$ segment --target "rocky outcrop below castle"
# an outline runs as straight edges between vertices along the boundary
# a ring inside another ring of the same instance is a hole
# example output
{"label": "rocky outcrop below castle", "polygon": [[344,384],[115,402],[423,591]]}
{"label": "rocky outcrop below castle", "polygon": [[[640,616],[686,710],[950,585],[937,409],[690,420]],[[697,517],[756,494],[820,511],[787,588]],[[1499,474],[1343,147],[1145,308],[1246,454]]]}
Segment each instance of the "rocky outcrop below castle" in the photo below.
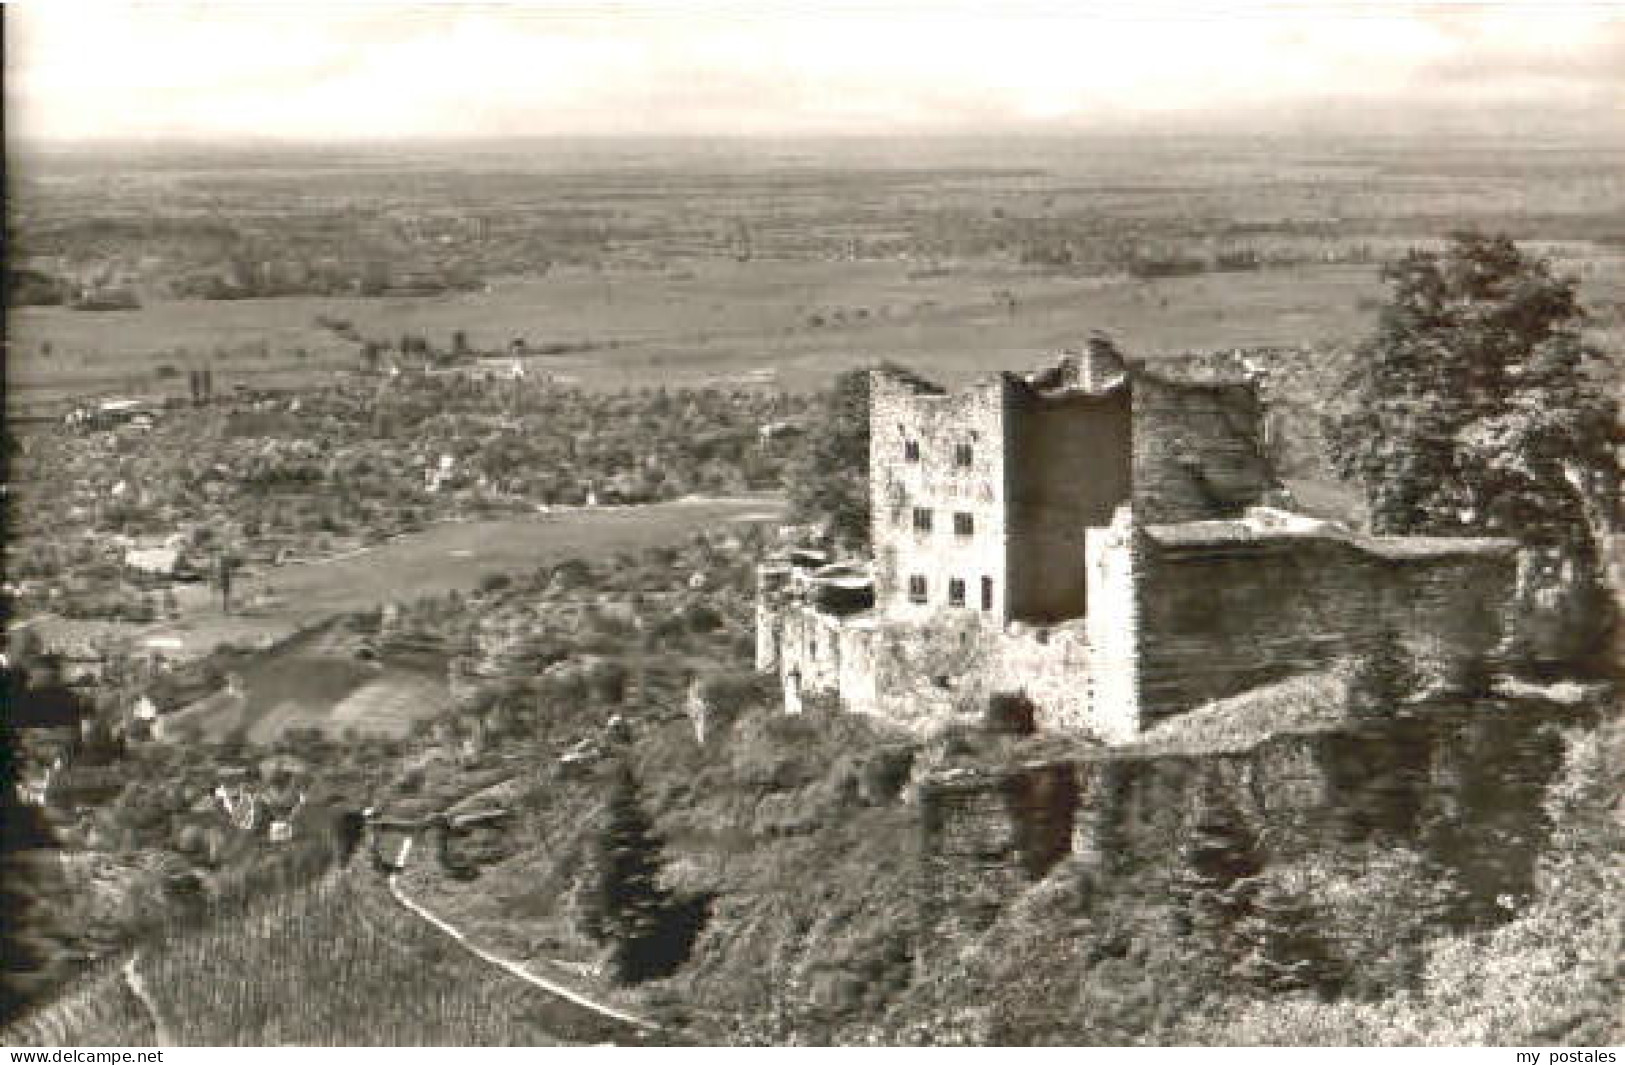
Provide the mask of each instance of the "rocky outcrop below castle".
{"label": "rocky outcrop below castle", "polygon": [[1116,749],[998,768],[958,769],[929,776],[921,782],[922,879],[939,912],[990,911],[1071,855],[1104,878],[1131,880],[1145,892],[1166,888],[1177,876],[1183,850],[1199,832],[1227,822],[1237,834],[1254,840],[1267,864],[1371,848],[1402,848],[1418,852],[1455,876],[1471,909],[1487,916],[1502,901],[1528,893],[1547,830],[1542,794],[1561,765],[1563,728],[1596,723],[1597,699],[1564,704],[1534,698],[1433,707],[1402,716],[1349,721],[1335,727],[1276,735],[1245,749],[1202,752]]}

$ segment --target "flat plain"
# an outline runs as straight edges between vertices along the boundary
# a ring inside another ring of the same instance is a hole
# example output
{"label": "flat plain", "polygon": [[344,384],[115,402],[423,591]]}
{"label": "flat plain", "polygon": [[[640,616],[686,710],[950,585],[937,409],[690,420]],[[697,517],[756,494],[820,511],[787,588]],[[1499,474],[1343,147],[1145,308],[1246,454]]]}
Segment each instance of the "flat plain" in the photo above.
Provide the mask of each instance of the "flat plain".
{"label": "flat plain", "polygon": [[[591,388],[742,380],[807,390],[850,366],[886,358],[947,376],[1030,363],[1101,328],[1134,354],[1234,346],[1349,343],[1370,329],[1382,261],[1466,225],[1504,231],[1582,277],[1600,340],[1620,339],[1625,269],[1621,152],[1609,148],[1379,141],[1357,145],[1133,142],[933,143],[906,157],[873,144],[823,146],[807,152],[690,153],[635,144],[568,151],[517,144],[483,151],[337,152],[269,161],[251,154],[124,160],[121,176],[76,155],[25,160],[18,166],[19,261],[62,278],[115,278],[140,295],[140,309],[87,311],[49,305],[13,309],[7,375],[13,409],[93,393],[181,394],[187,368],[213,366],[219,383],[287,384],[358,367],[364,340],[388,350],[415,336],[437,349],[504,354],[520,339],[535,370]],[[454,273],[464,281],[428,295],[404,287],[361,296],[352,284],[282,282],[281,295],[228,299],[176,298],[195,277],[346,276],[388,261],[412,277]]]}

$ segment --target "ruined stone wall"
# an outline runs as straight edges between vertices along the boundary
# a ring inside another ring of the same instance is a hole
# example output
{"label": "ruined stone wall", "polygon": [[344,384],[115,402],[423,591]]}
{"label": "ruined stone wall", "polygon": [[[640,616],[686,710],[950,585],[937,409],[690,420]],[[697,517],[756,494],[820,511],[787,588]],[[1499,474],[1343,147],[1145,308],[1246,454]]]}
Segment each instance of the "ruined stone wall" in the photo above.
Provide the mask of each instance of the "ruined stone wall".
{"label": "ruined stone wall", "polygon": [[1271,480],[1262,445],[1262,408],[1255,390],[1246,384],[1200,385],[1171,383],[1139,373],[1133,379],[1133,504],[1138,520],[1150,524],[1232,517],[1262,500]]}
{"label": "ruined stone wall", "polygon": [[807,699],[838,696],[840,680],[840,641],[838,620],[802,606],[792,606],[781,613],[778,646],[780,674],[788,712],[796,713]]}
{"label": "ruined stone wall", "polygon": [[760,672],[778,672],[780,660],[780,643],[786,592],[791,578],[789,566],[761,565],[757,571],[755,668]]}
{"label": "ruined stone wall", "polygon": [[793,608],[782,615],[779,671],[787,693],[797,690],[803,698],[834,697],[847,712],[874,714],[903,729],[923,734],[952,721],[982,716],[994,695],[1022,695],[1034,705],[1036,727],[1043,732],[1081,734],[1095,728],[1089,704],[1089,646],[1082,621],[1046,628],[1016,626],[1004,631],[963,612],[945,610],[920,622],[883,621],[869,614],[859,619],[839,619],[804,608]]}
{"label": "ruined stone wall", "polygon": [[875,630],[872,658],[877,696],[876,712],[896,725],[918,733],[927,732],[958,717],[981,712],[991,692],[992,637],[996,630],[991,623],[974,613],[945,608],[918,621],[884,624]]}
{"label": "ruined stone wall", "polygon": [[991,923],[1003,905],[1032,881],[1020,850],[1020,813],[1010,801],[1009,776],[990,774],[956,779],[936,778],[923,783],[919,790],[921,837],[921,878],[930,917],[953,916],[976,925]]}
{"label": "ruined stone wall", "polygon": [[835,638],[839,692],[842,706],[850,712],[872,714],[880,712],[882,705],[879,664],[880,630],[870,620],[842,624],[836,627]]}
{"label": "ruined stone wall", "polygon": [[[1042,628],[1018,625],[1004,631],[968,612],[945,610],[920,621],[886,621],[872,614],[841,618],[797,603],[777,609],[759,608],[759,668],[778,673],[788,712],[795,713],[810,702],[829,701],[848,712],[876,715],[901,728],[922,734],[952,721],[985,713],[994,695],[1021,695],[1033,704],[1035,726],[1044,733],[1096,733],[1099,727],[1089,702],[1090,649],[1083,621]],[[1133,732],[1120,722],[1105,738],[1131,738]]]}
{"label": "ruined stone wall", "polygon": [[780,612],[759,601],[756,610],[755,656],[754,660],[756,671],[764,673],[778,673],[780,660],[779,645],[782,618]]}
{"label": "ruined stone wall", "polygon": [[1084,626],[1088,651],[1085,731],[1111,743],[1131,740],[1140,730],[1140,643],[1138,542],[1128,508],[1123,508],[1108,527],[1088,530],[1085,551],[1090,607]]}
{"label": "ruined stone wall", "polygon": [[[877,609],[893,617],[922,618],[947,605],[950,579],[964,581],[966,610],[983,612],[983,581],[987,580],[992,602],[986,614],[1001,621],[1008,616],[1008,576],[1006,562],[1006,414],[1014,381],[1002,374],[950,395],[935,392],[888,372],[876,371],[871,380],[871,457],[872,523]],[[911,602],[909,581],[912,575],[926,580],[925,603]],[[929,532],[915,529],[915,508],[929,510],[932,519]],[[968,514],[974,530],[968,536],[955,532],[955,514]],[[963,464],[959,448],[968,448],[969,464]]]}
{"label": "ruined stone wall", "polygon": [[[883,619],[872,613],[841,617],[793,603],[777,612],[777,668],[785,695],[786,712],[794,713],[814,701],[839,705],[845,712],[875,715],[900,728],[922,734],[953,720],[985,710],[988,698],[998,690],[1019,690],[1024,682],[999,660],[1005,637],[976,614],[944,608],[918,621]],[[1071,661],[1053,660],[1039,679],[1045,693],[1051,685],[1064,692],[1068,673],[1081,657],[1073,652]],[[1053,646],[1060,651],[1068,646],[1064,640]]]}
{"label": "ruined stone wall", "polygon": [[1221,811],[1233,817],[1277,861],[1331,852],[1354,843],[1411,846],[1461,874],[1463,885],[1487,902],[1498,893],[1526,890],[1546,827],[1542,792],[1561,763],[1561,741],[1548,723],[1586,719],[1592,710],[1543,704],[1494,707],[1476,703],[1424,715],[1355,724],[1333,731],[1276,737],[1250,750],[1218,754],[1109,757],[1077,763],[1079,810],[1074,819],[1073,852],[1099,857],[1105,867],[1128,874],[1170,865],[1198,815]]}
{"label": "ruined stone wall", "polygon": [[1341,656],[1358,653],[1386,636],[1400,643],[1434,680],[1448,683],[1490,652],[1500,636],[1500,610],[1510,595],[1514,571],[1512,553],[1491,551],[1385,556],[1333,537],[1302,537],[1170,547],[1142,538],[1137,548],[1142,572],[1137,586],[1139,698],[1142,728],[1174,713],[1327,664]]}
{"label": "ruined stone wall", "polygon": [[1083,622],[1074,622],[1052,627],[1021,627],[990,635],[989,693],[1021,695],[1033,705],[1035,725],[1040,732],[1080,734],[1091,730],[1089,708],[1090,649]]}
{"label": "ruined stone wall", "polygon": [[1528,892],[1547,829],[1543,792],[1562,763],[1561,739],[1550,723],[1591,721],[1596,709],[1545,704],[1492,707],[1479,703],[1413,717],[1354,723],[1333,731],[1279,736],[1247,751],[1186,755],[1125,753],[959,775],[921,785],[922,857],[943,909],[957,909],[963,898],[979,904],[990,881],[1007,897],[1068,854],[1081,858],[1100,875],[1153,885],[1177,874],[1182,852],[1199,820],[1226,820],[1255,842],[1271,865],[1313,855],[1320,861],[1368,847],[1402,847],[1419,852],[1453,872],[1476,906],[1492,913],[1498,895]]}
{"label": "ruined stone wall", "polygon": [[1160,548],[1143,538],[1138,547],[1143,571],[1138,586],[1140,708],[1145,728],[1174,713],[1329,663],[1347,649],[1346,634],[1352,629],[1365,629],[1372,606],[1363,571],[1347,546],[1328,540],[1258,542],[1174,549]]}
{"label": "ruined stone wall", "polygon": [[1030,767],[1014,772],[969,773],[929,779],[920,788],[923,872],[928,896],[963,919],[986,921],[1027,884],[1043,876],[1072,850],[1078,801],[1075,767],[1067,763]]}
{"label": "ruined stone wall", "polygon": [[1008,536],[1011,617],[1040,624],[1084,616],[1088,605],[1084,561],[1086,528],[1108,524],[1115,509],[1128,500],[1131,452],[1129,397],[1124,388],[1102,396],[1079,394],[1050,399],[1018,388],[1011,411]]}
{"label": "ruined stone wall", "polygon": [[1090,530],[1086,551],[1092,606],[1087,619],[1053,626],[998,625],[978,612],[941,607],[914,618],[887,618],[872,612],[841,617],[798,604],[760,608],[759,663],[778,670],[792,712],[807,698],[835,699],[850,712],[880,715],[900,727],[919,732],[984,711],[994,695],[1022,695],[1033,705],[1035,725],[1043,732],[1088,735],[1121,744],[1169,716],[1382,646],[1396,647],[1419,671],[1423,682],[1446,691],[1467,689],[1499,641],[1501,612],[1516,577],[1511,550],[1473,548],[1414,552],[1391,552],[1335,536],[1267,536],[1231,542],[1164,544],[1128,523],[1126,510],[1111,527]]}
{"label": "ruined stone wall", "polygon": [[1394,633],[1425,683],[1449,690],[1473,686],[1473,676],[1492,662],[1510,623],[1510,608],[1515,595],[1518,561],[1514,547],[1507,545],[1502,549],[1421,558],[1375,555],[1365,560],[1379,598],[1375,620],[1360,634],[1367,639],[1383,631]]}

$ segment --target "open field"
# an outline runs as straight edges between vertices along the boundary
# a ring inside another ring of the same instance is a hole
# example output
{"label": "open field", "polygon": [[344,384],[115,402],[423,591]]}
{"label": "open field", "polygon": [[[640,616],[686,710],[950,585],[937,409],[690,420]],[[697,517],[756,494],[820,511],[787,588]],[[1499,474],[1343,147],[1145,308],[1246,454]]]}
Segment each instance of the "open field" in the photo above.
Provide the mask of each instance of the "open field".
{"label": "open field", "polygon": [[294,728],[326,728],[335,733],[351,731],[363,735],[404,735],[414,721],[439,715],[450,703],[444,656],[420,655],[402,662],[389,655],[373,663],[358,659],[353,646],[329,639],[329,626],[299,633],[244,664],[235,677],[236,691],[218,692],[163,718],[164,736],[168,741],[219,740],[234,734],[254,743],[272,743],[282,732]]}
{"label": "open field", "polygon": [[[20,308],[13,321],[18,383],[129,364],[135,369],[173,357],[176,363],[216,351],[243,353],[263,341],[281,364],[303,346],[316,364],[337,360],[354,366],[355,347],[315,323],[321,314],[351,322],[361,334],[389,340],[414,332],[444,345],[453,331],[464,330],[475,348],[502,349],[516,336],[536,344],[602,345],[562,363],[585,368],[623,361],[616,348],[652,349],[674,356],[738,343],[837,347],[898,330],[925,330],[983,320],[1019,330],[1061,317],[1070,329],[1091,322],[1145,336],[1142,348],[1186,343],[1179,330],[1158,328],[1162,316],[1207,318],[1219,307],[1236,302],[1239,329],[1264,328],[1272,300],[1323,308],[1335,315],[1318,328],[1336,332],[1347,322],[1336,313],[1367,289],[1370,268],[1308,268],[1172,279],[1072,278],[992,265],[942,266],[927,276],[906,262],[711,261],[668,271],[557,269],[541,277],[503,279],[483,292],[427,297],[293,297],[236,301],[162,300],[138,310],[89,313],[57,308]],[[49,341],[54,354],[49,361],[38,358],[39,346]],[[998,296],[1008,291],[1019,304],[1009,312]],[[256,356],[244,354],[231,362],[253,367]],[[1289,295],[1300,286],[1308,291],[1302,300]]]}
{"label": "open field", "polygon": [[73,632],[83,639],[101,633],[124,632],[162,643],[184,657],[227,641],[245,642],[274,640],[334,615],[473,588],[482,576],[530,569],[572,558],[602,560],[620,552],[675,543],[699,531],[715,532],[735,523],[777,519],[781,504],[775,496],[714,500],[688,500],[628,507],[574,508],[528,517],[440,524],[362,552],[243,573],[237,594],[246,599],[270,587],[275,596],[260,606],[221,615],[218,598],[201,586],[179,586],[183,616],[178,620],[139,626],[100,621],[70,621],[44,617],[34,623],[44,631]]}
{"label": "open field", "polygon": [[[512,339],[590,348],[570,355],[532,357],[529,364],[592,387],[616,387],[657,379],[676,383],[773,368],[789,388],[813,387],[848,365],[883,357],[954,370],[1025,364],[1060,345],[1076,342],[1092,328],[1110,329],[1135,351],[1343,338],[1360,327],[1356,302],[1376,289],[1370,268],[1318,267],[1154,280],[1069,278],[988,266],[965,266],[936,276],[912,277],[909,263],[716,262],[676,271],[556,270],[543,277],[505,280],[480,293],[383,299],[300,297],[234,302],[166,301],[137,310],[90,314],[58,308],[20,308],[14,316],[11,384],[20,397],[79,388],[161,388],[157,366],[187,367],[216,349],[233,353],[217,364],[217,382],[256,380],[270,371],[317,373],[359,365],[357,347],[315,324],[318,315],[347,320],[363,335],[387,339],[418,333],[443,346],[461,329],[477,349],[501,349]],[[184,378],[169,379],[169,392],[184,390]],[[53,353],[48,361],[38,355],[47,342]]]}
{"label": "open field", "polygon": [[617,553],[680,542],[697,531],[717,532],[733,524],[777,519],[782,504],[773,496],[717,500],[687,500],[633,507],[568,509],[528,517],[437,525],[365,551],[246,573],[239,593],[246,600],[276,590],[253,607],[222,615],[218,600],[204,586],[180,586],[181,618],[149,625],[39,617],[28,624],[53,642],[75,643],[98,638],[130,637],[183,659],[198,656],[223,643],[270,644],[286,640],[241,670],[242,698],[212,697],[171,719],[177,733],[215,737],[241,729],[253,740],[268,740],[284,728],[318,726],[388,734],[400,733],[415,719],[437,713],[446,698],[444,671],[433,663],[388,660],[377,669],[323,647],[318,634],[294,635],[337,615],[472,588],[486,575],[528,570],[572,558],[603,561]]}
{"label": "open field", "polygon": [[[531,517],[441,524],[356,554],[280,567],[249,577],[249,584],[268,582],[274,586],[277,602],[245,620],[267,631],[288,630],[340,613],[473,588],[482,576],[531,569],[573,558],[603,560],[619,552],[675,543],[699,531],[715,531],[731,523],[776,517],[778,499],[765,497],[718,500],[686,500],[641,506],[567,509]],[[161,632],[189,640],[198,630],[179,627]],[[214,624],[213,619],[196,620],[200,628]]]}
{"label": "open field", "polygon": [[[515,337],[556,355],[535,357],[535,367],[594,388],[694,382],[764,370],[754,380],[808,389],[852,363],[888,357],[952,377],[977,368],[1025,364],[1100,327],[1133,354],[1235,345],[1347,342],[1370,329],[1378,263],[1466,224],[1506,233],[1583,276],[1605,340],[1624,340],[1619,292],[1625,287],[1624,181],[1617,147],[1485,141],[1256,142],[1219,138],[1177,142],[1068,139],[709,146],[628,142],[484,145],[478,149],[329,149],[101,156],[69,153],[24,159],[17,183],[17,263],[74,284],[119,283],[140,294],[141,310],[92,312],[36,305],[12,311],[7,370],[12,408],[90,392],[184,393],[186,369],[212,364],[217,384],[287,384],[358,365],[361,338],[389,345],[413,335],[444,351],[460,331],[476,351],[503,352]],[[466,273],[472,283],[440,295],[358,294],[369,266],[411,274]],[[178,282],[201,275],[229,279],[245,299],[175,299]]]}
{"label": "open field", "polygon": [[[90,391],[184,394],[184,369],[215,348],[239,353],[216,363],[216,388],[306,380],[358,365],[357,346],[314,324],[318,315],[350,320],[362,335],[386,338],[417,333],[444,347],[461,330],[476,348],[499,349],[518,336],[536,345],[580,345],[578,353],[528,357],[530,369],[596,389],[741,379],[746,373],[794,391],[820,387],[841,369],[887,358],[951,379],[994,368],[1027,366],[1097,329],[1109,330],[1130,353],[1148,354],[1233,346],[1344,343],[1369,331],[1381,287],[1375,266],[1303,266],[1158,279],[1060,277],[991,266],[964,266],[936,276],[911,278],[907,263],[715,262],[675,271],[556,270],[543,277],[505,280],[480,293],[383,299],[300,297],[230,302],[168,301],[134,311],[90,314],[52,307],[15,310],[9,383],[15,405]],[[1586,295],[1599,309],[1599,338],[1617,345],[1625,336],[1616,303],[1625,279],[1625,257],[1599,252],[1582,264]],[[153,372],[162,364],[183,368],[183,376],[160,379]],[[46,341],[54,353],[48,361],[38,356]]]}

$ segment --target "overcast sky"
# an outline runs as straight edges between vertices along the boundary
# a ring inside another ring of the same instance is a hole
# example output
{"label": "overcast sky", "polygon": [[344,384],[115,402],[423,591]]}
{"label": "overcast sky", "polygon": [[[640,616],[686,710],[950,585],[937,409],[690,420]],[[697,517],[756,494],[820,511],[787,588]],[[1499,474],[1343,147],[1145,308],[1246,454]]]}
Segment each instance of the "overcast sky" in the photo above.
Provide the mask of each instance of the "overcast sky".
{"label": "overcast sky", "polygon": [[22,140],[246,136],[321,140],[567,134],[797,134],[981,132],[1010,128],[1065,129],[1208,116],[1268,124],[1271,115],[1521,114],[1625,130],[1625,0],[1480,3],[1136,2],[1124,0],[643,0],[514,4],[86,3],[69,0],[28,0],[6,6],[6,107],[11,135]]}

